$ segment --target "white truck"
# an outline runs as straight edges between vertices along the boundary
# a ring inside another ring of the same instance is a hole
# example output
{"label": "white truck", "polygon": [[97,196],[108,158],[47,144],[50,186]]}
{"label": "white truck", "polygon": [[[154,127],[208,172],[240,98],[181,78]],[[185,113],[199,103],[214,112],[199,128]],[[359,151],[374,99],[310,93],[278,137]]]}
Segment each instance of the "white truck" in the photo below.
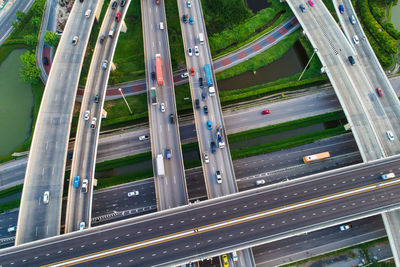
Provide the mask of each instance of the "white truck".
{"label": "white truck", "polygon": [[165,173],[163,158],[163,155],[162,154],[158,154],[156,158],[157,172],[157,176],[160,177],[164,177]]}

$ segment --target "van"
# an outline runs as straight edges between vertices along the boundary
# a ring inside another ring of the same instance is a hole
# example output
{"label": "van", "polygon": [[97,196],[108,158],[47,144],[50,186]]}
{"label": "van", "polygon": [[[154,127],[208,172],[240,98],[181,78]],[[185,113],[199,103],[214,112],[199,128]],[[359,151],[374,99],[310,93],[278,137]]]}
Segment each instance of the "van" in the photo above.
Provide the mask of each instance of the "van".
{"label": "van", "polygon": [[235,251],[232,252],[232,257],[233,261],[238,261],[238,259],[237,252]]}
{"label": "van", "polygon": [[199,33],[199,36],[198,34],[200,44],[204,44],[204,34],[203,33]]}
{"label": "van", "polygon": [[163,22],[160,22],[159,24],[159,28],[160,30],[164,30],[164,26]]}
{"label": "van", "polygon": [[381,180],[382,178],[383,180],[395,178],[395,174],[393,172],[391,173],[384,174],[381,176]]}
{"label": "van", "polygon": [[91,10],[89,9],[87,9],[85,13],[85,17],[88,18],[89,18],[91,14]]}
{"label": "van", "polygon": [[351,56],[349,56],[348,59],[351,65],[355,65],[355,61],[353,57]]}
{"label": "van", "polygon": [[107,35],[111,38],[113,38],[113,34],[114,36],[115,29],[111,29],[109,32],[109,35]]}

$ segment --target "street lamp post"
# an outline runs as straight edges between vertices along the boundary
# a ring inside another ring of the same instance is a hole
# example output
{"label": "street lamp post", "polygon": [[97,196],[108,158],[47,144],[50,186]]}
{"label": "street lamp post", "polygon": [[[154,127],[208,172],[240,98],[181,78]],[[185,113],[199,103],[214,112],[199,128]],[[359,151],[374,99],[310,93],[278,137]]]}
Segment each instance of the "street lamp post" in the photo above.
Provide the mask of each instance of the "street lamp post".
{"label": "street lamp post", "polygon": [[129,110],[131,115],[133,114],[133,113],[125,97],[121,88],[118,88],[118,90],[121,94]]}
{"label": "street lamp post", "polygon": [[312,59],[316,52],[318,52],[318,49],[316,48],[314,48],[314,52],[310,58],[308,62],[300,76],[298,80],[299,81],[302,77],[304,73],[309,65]]}

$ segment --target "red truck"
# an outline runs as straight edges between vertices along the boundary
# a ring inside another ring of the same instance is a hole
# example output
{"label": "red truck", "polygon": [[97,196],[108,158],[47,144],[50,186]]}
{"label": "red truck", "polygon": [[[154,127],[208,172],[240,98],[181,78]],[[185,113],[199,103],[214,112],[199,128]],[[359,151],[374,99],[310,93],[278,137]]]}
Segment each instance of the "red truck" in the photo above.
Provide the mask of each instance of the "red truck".
{"label": "red truck", "polygon": [[156,66],[157,83],[159,85],[163,85],[163,80],[162,65],[161,56],[160,54],[156,54],[155,56]]}

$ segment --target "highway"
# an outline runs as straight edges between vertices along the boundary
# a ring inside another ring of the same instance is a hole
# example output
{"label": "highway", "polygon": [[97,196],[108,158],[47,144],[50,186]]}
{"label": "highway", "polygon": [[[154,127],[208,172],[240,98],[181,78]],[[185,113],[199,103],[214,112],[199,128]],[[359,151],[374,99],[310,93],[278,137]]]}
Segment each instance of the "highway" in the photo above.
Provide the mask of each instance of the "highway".
{"label": "highway", "polygon": [[[357,165],[326,173],[317,174],[311,178],[248,191],[206,201],[193,205],[172,209],[138,218],[97,227],[77,233],[73,233],[16,247],[0,250],[0,261],[7,267],[12,263],[22,266],[34,266],[58,262],[64,266],[69,262],[60,262],[74,258],[76,264],[83,260],[101,264],[121,263],[132,266],[133,259],[137,266],[171,265],[198,259],[207,255],[212,256],[234,249],[243,248],[283,238],[298,233],[314,230],[360,217],[378,213],[398,206],[400,196],[396,193],[400,187],[400,178],[383,181],[379,178],[381,174],[391,171],[398,172],[399,161],[398,156],[373,163]],[[90,253],[105,253],[98,259],[99,254]],[[36,248],[27,248],[34,244]]]}
{"label": "highway", "polygon": [[[69,19],[66,25],[55,56],[53,66],[46,84],[33,135],[27,166],[23,191],[22,195],[16,240],[16,244],[19,244],[59,234],[62,195],[70,126],[72,119],[72,114],[81,67],[94,17],[85,18],[84,14],[87,9],[96,10],[97,1],[87,1],[73,6]],[[75,46],[72,42],[75,35],[79,38]],[[48,204],[43,200],[48,191]]]}
{"label": "highway", "polygon": [[[162,210],[183,205],[188,203],[184,170],[176,108],[174,88],[167,30],[167,24],[163,2],[158,6],[155,1],[141,0],[141,4],[143,35],[145,54],[146,83],[148,89],[155,87],[156,93],[156,103],[152,99],[148,90],[148,101],[150,135],[154,174],[158,209]],[[158,55],[161,62],[162,73],[156,73],[156,55]],[[162,157],[163,167],[156,162],[156,156]],[[170,151],[170,159],[167,158],[167,151]],[[158,168],[163,169],[163,173],[158,173]],[[159,74],[161,77],[161,84],[160,85],[158,79]],[[157,76],[153,80],[152,73]],[[174,117],[172,122],[170,116]],[[159,23],[163,23],[162,28]]]}
{"label": "highway", "polygon": [[[65,227],[65,231],[68,232],[79,230],[82,222],[84,222],[86,227],[90,227],[92,199],[92,190],[97,151],[98,140],[100,129],[107,82],[110,74],[112,61],[119,35],[122,23],[130,3],[128,0],[124,7],[118,6],[114,9],[111,8],[111,2],[107,10],[97,40],[91,62],[80,111],[76,137],[75,138],[74,155],[72,159],[71,172],[69,183],[68,198]],[[115,21],[117,13],[121,13],[120,22]],[[87,182],[86,189],[84,192],[83,181]],[[109,31],[113,31],[113,37],[109,36]],[[99,43],[103,35],[104,40],[103,43]],[[74,179],[79,176],[78,180],[76,185]],[[106,60],[108,65],[103,65]],[[87,112],[87,118],[84,117]]]}

